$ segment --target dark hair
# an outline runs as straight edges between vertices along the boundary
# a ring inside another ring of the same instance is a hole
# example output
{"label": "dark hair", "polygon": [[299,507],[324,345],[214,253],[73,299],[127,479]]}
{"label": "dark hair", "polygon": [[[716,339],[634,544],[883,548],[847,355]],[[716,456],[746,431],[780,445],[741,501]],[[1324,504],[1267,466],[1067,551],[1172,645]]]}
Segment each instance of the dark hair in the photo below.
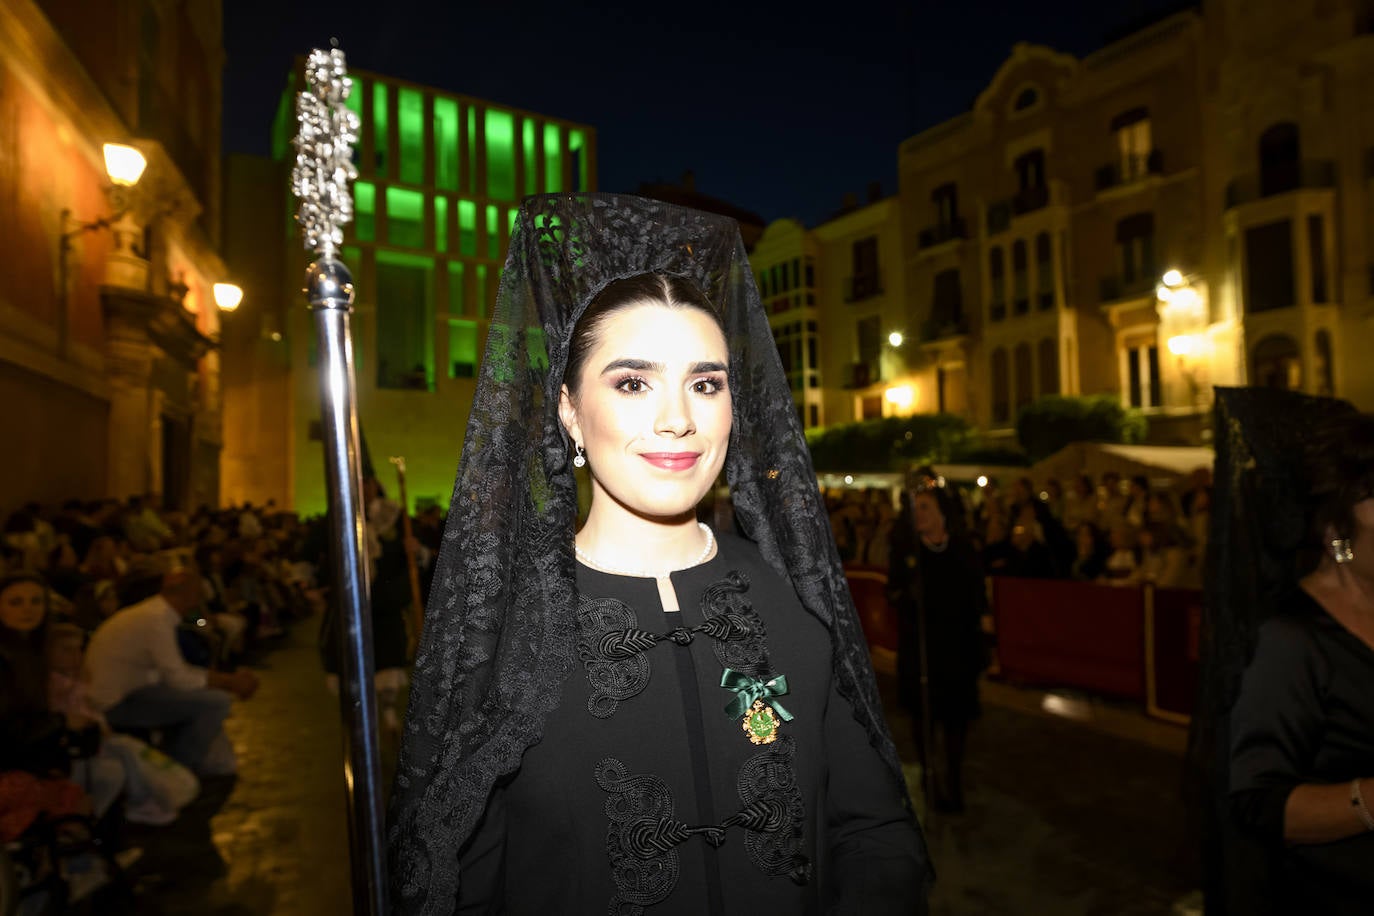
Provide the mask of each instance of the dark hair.
{"label": "dark hair", "polygon": [[1332,419],[1318,433],[1311,442],[1306,455],[1309,484],[1310,532],[1315,541],[1325,547],[1327,527],[1333,529],[1337,538],[1353,538],[1355,534],[1354,506],[1358,503],[1374,496],[1374,417],[1363,414],[1351,414]]}
{"label": "dark hair", "polygon": [[612,281],[591,299],[572,330],[564,379],[570,393],[576,394],[587,356],[594,345],[601,325],[615,313],[635,305],[650,304],[673,308],[693,308],[708,314],[725,333],[721,317],[702,289],[689,278],[658,272],[649,272]]}
{"label": "dark hair", "polygon": [[[52,616],[46,612],[43,620],[33,632],[21,633],[0,623],[0,669],[7,669],[5,680],[0,689],[13,691],[20,705],[33,710],[46,709],[47,682],[46,644]],[[47,603],[47,581],[42,575],[31,570],[17,570],[0,575],[0,595],[16,584],[33,583],[43,588]]]}

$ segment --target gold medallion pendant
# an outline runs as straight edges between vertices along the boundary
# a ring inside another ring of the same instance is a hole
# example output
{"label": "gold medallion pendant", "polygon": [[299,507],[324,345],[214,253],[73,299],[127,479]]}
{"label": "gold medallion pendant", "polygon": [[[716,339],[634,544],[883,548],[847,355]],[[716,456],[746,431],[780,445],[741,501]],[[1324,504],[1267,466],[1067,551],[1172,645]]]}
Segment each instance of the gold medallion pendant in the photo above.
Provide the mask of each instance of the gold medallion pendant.
{"label": "gold medallion pendant", "polygon": [[743,718],[742,727],[752,744],[757,745],[770,744],[776,740],[780,725],[780,721],[773,709],[766,705],[760,700],[756,700]]}

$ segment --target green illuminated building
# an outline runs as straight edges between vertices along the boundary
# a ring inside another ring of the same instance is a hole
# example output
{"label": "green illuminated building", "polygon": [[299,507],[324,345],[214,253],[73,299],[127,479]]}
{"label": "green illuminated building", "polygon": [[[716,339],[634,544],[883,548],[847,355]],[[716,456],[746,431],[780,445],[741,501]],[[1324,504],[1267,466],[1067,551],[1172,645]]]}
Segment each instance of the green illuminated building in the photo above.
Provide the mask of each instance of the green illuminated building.
{"label": "green illuminated building", "polygon": [[[509,238],[520,200],[529,194],[596,189],[596,139],[591,127],[356,70],[349,104],[362,122],[355,156],[360,176],[354,188],[356,219],[347,232],[342,258],[352,272],[357,292],[353,326],[360,420],[382,483],[390,489],[396,478],[385,458],[396,454],[407,457],[411,502],[447,504]],[[294,479],[288,499],[304,515],[324,509],[323,463],[317,438],[318,382],[314,374],[314,333],[304,307],[287,310],[293,384]],[[274,130],[274,157],[289,164],[295,127],[293,91],[284,94]],[[290,245],[301,247],[293,228]],[[292,258],[288,272],[304,264]]]}

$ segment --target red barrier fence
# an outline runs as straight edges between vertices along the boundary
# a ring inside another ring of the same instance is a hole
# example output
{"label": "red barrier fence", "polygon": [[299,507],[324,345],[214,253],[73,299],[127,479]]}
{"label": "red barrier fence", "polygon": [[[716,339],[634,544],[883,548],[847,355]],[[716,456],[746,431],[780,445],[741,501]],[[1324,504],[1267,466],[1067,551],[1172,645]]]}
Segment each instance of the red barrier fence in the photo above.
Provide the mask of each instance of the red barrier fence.
{"label": "red barrier fence", "polygon": [[[1192,710],[1198,682],[1198,652],[1203,592],[1190,589],[1157,589],[1152,586],[1113,586],[1071,581],[994,577],[990,581],[999,670],[1006,679],[1029,685],[1072,688],[1142,702],[1148,715],[1185,723]],[[885,596],[886,576],[883,570],[856,567],[845,570],[869,644],[886,655],[897,648],[897,619]]]}

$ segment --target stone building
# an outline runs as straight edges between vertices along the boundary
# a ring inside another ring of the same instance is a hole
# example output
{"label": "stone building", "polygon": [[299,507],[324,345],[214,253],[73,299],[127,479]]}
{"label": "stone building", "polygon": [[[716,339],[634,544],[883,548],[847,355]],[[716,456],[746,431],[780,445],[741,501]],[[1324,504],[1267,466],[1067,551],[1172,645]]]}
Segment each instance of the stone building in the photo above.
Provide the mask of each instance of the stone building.
{"label": "stone building", "polygon": [[[219,494],[220,400],[214,284],[229,279],[218,251],[220,190],[221,6],[218,0],[111,0],[96,4],[65,0],[6,0],[0,7],[0,177],[0,375],[0,399],[6,404],[12,438],[0,455],[0,511],[24,502],[153,494],[171,509],[216,503]],[[140,151],[147,167],[133,187],[112,186],[102,157],[106,143],[128,144]]]}
{"label": "stone building", "polygon": [[1362,88],[1374,73],[1370,4],[1343,0],[1290,3],[1208,0],[1198,9],[1174,14],[1079,59],[1039,46],[1018,44],[969,112],[904,141],[898,157],[909,318],[925,357],[916,370],[944,409],[964,413],[991,434],[1010,434],[1018,408],[1043,395],[1111,393],[1150,414],[1153,440],[1194,443],[1206,438],[1211,385],[1262,384],[1345,396],[1366,409],[1374,408],[1374,373],[1356,356],[1371,315],[1369,150],[1374,147],[1374,114]]}

